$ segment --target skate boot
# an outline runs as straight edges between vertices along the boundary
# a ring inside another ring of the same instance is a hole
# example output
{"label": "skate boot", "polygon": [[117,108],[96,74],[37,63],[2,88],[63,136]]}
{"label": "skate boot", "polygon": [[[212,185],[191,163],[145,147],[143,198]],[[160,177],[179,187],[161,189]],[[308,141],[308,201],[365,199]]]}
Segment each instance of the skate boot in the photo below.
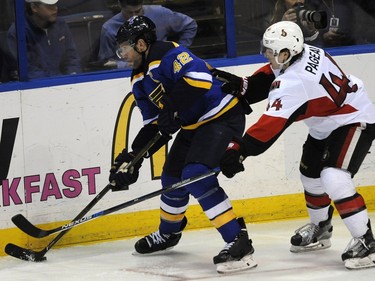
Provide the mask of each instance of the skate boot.
{"label": "skate boot", "polygon": [[240,233],[235,237],[234,241],[227,244],[226,245],[223,250],[221,250],[219,254],[213,258],[213,262],[217,265],[217,273],[226,273],[245,270],[245,269],[249,269],[257,266],[257,263],[253,259],[252,254],[254,253],[254,249],[252,246],[252,241],[248,238],[248,234],[246,228],[243,218],[238,218],[237,220],[242,228]]}
{"label": "skate boot", "polygon": [[331,224],[332,216],[334,209],[331,205],[328,212],[328,219],[319,223],[319,225],[317,225],[310,223],[300,228],[295,231],[295,235],[291,237],[291,245],[290,251],[294,253],[305,252],[319,250],[329,248],[331,245],[330,239],[332,235],[333,227]]}
{"label": "skate boot", "polygon": [[184,217],[182,223],[181,227],[179,232],[175,233],[167,234],[162,234],[158,230],[148,235],[141,239],[136,242],[135,247],[136,253],[141,254],[149,254],[160,251],[171,249],[176,246],[181,238],[183,229],[186,227],[187,221],[186,217]]}
{"label": "skate boot", "polygon": [[360,269],[364,268],[375,267],[375,241],[370,227],[365,235],[359,238],[353,238],[349,243],[342,255],[342,259],[346,268],[351,269]]}

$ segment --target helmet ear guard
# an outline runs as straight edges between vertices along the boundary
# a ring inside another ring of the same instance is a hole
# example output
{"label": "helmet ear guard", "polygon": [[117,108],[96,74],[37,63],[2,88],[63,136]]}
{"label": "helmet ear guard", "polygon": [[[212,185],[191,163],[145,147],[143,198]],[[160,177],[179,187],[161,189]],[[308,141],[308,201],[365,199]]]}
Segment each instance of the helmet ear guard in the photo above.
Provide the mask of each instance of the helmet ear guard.
{"label": "helmet ear guard", "polygon": [[[287,63],[295,56],[302,52],[304,45],[304,39],[302,31],[300,27],[296,23],[289,21],[280,21],[268,27],[263,36],[261,43],[261,52],[264,53],[268,49],[272,50],[273,56],[275,57],[277,64],[283,64]],[[281,63],[278,60],[278,56],[283,50],[288,50],[290,54],[289,58],[285,62]]]}

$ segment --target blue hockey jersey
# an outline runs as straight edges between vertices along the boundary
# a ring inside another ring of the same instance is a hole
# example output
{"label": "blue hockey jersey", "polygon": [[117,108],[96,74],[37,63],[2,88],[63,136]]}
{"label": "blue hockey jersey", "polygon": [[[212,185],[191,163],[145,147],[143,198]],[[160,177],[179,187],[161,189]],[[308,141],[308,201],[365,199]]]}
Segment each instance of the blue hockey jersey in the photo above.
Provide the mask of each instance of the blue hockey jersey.
{"label": "blue hockey jersey", "polygon": [[178,115],[182,129],[194,129],[203,124],[220,116],[236,105],[240,101],[236,97],[222,92],[221,87],[222,83],[211,75],[209,68],[205,61],[196,56],[186,48],[173,42],[161,41],[157,41],[151,45],[151,48],[143,66],[138,69],[133,69],[131,81],[133,93],[135,97],[137,105],[140,109],[143,117],[143,124],[146,125],[156,122],[158,118],[159,108],[159,102],[162,95],[167,95]]}

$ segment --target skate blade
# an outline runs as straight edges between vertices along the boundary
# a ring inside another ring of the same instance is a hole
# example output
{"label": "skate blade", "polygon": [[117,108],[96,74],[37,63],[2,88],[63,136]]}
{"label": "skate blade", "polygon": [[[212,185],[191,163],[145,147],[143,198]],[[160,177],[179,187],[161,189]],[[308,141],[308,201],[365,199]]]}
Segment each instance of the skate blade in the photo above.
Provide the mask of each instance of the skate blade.
{"label": "skate blade", "polygon": [[347,269],[352,270],[366,269],[367,268],[375,267],[375,254],[370,254],[370,255],[364,258],[358,258],[348,259],[344,261],[344,264]]}
{"label": "skate blade", "polygon": [[313,251],[322,250],[331,247],[331,244],[330,239],[325,239],[327,240],[321,240],[315,243],[310,244],[305,246],[296,246],[292,245],[289,250],[293,253],[309,252]]}
{"label": "skate blade", "polygon": [[237,261],[230,261],[222,263],[217,264],[217,272],[221,274],[230,273],[241,271],[253,268],[257,266],[257,262],[253,259],[252,255],[245,255],[241,260]]}
{"label": "skate blade", "polygon": [[132,252],[132,255],[137,256],[154,256],[167,254],[175,247],[171,247],[169,248],[149,253],[140,253],[136,251]]}

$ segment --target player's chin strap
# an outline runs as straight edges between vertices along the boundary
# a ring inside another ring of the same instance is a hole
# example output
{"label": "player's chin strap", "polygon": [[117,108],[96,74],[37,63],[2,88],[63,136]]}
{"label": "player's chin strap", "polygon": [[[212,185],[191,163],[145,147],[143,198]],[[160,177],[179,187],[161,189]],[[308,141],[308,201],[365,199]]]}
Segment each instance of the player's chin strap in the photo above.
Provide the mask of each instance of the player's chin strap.
{"label": "player's chin strap", "polygon": [[278,55],[274,57],[277,64],[280,65],[280,69],[284,69],[282,68],[291,61],[292,57],[292,56],[289,52],[289,56],[288,59],[283,62],[279,62],[279,55]]}
{"label": "player's chin strap", "polygon": [[278,59],[278,55],[277,57],[275,56],[276,63],[277,62],[280,66],[280,68],[282,72],[285,71],[286,68],[283,67],[287,64],[288,64],[288,67],[294,63],[297,60],[301,57],[304,51],[305,50],[301,50],[303,51],[297,54],[292,56],[289,51],[289,56],[287,60],[281,63],[279,63]]}
{"label": "player's chin strap", "polygon": [[136,48],[136,42],[133,47],[133,48],[136,52],[142,56],[142,65],[144,65],[146,61],[146,53],[150,48],[151,44],[150,44],[144,40],[147,45],[147,49],[145,51],[141,52]]}

